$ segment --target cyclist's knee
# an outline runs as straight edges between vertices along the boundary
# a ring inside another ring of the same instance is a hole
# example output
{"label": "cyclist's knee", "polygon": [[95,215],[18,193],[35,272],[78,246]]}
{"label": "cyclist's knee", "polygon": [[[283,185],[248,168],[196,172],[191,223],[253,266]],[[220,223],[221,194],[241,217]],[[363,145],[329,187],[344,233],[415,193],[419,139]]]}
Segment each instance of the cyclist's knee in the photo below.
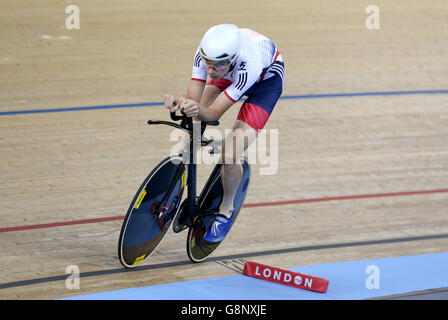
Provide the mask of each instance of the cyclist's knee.
{"label": "cyclist's knee", "polygon": [[240,163],[239,160],[244,152],[244,148],[242,151],[233,144],[229,143],[223,143],[221,153],[222,164],[233,164]]}

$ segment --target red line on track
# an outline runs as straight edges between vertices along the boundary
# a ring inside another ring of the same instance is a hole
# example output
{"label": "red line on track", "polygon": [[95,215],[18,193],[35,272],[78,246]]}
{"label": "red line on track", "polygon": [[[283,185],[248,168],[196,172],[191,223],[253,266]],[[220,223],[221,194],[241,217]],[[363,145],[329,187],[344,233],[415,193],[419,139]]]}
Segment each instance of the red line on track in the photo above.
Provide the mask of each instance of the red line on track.
{"label": "red line on track", "polygon": [[[448,193],[448,189],[437,189],[435,190],[416,191],[389,193],[375,194],[355,195],[349,196],[329,197],[321,198],[303,199],[282,201],[251,203],[243,205],[244,208],[275,206],[309,203],[348,200],[389,197],[407,196],[427,194]],[[106,222],[120,220],[124,219],[124,216],[115,216],[109,217],[88,219],[42,224],[12,227],[0,228],[0,233],[27,230],[40,229],[82,224]]]}
{"label": "red line on track", "polygon": [[434,190],[416,191],[390,193],[376,194],[354,195],[350,196],[328,197],[324,198],[304,199],[283,201],[246,204],[242,207],[248,207],[246,208],[255,207],[273,206],[280,205],[297,204],[319,202],[324,202],[342,200],[350,200],[370,198],[394,197],[399,196],[406,196],[427,194],[444,193],[448,193],[448,189],[438,189]]}
{"label": "red line on track", "polygon": [[93,223],[105,222],[117,220],[121,220],[125,217],[123,216],[116,216],[112,217],[109,217],[89,219],[77,220],[61,222],[50,223],[46,224],[41,224],[22,226],[12,227],[0,228],[0,233],[4,232],[8,232],[26,230],[49,228],[64,226]]}

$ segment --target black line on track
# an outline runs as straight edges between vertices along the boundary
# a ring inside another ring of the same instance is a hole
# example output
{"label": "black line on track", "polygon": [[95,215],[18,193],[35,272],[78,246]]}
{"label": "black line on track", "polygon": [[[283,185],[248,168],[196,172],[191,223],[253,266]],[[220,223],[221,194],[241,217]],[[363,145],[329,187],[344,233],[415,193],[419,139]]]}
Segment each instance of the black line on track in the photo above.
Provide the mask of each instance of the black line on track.
{"label": "black line on track", "polygon": [[[342,243],[306,246],[292,248],[268,250],[257,252],[252,252],[208,258],[204,263],[210,262],[214,262],[232,259],[242,259],[252,257],[308,251],[340,248],[370,245],[387,244],[403,242],[428,240],[448,238],[448,234],[438,234],[434,235],[418,236],[363,241]],[[188,260],[184,260],[143,266],[131,269],[120,268],[88,272],[80,273],[80,278],[109,275],[158,269],[188,265],[193,263]],[[64,281],[68,278],[68,274],[63,275],[39,278],[0,284],[0,289],[5,289],[9,288],[59,281]]]}

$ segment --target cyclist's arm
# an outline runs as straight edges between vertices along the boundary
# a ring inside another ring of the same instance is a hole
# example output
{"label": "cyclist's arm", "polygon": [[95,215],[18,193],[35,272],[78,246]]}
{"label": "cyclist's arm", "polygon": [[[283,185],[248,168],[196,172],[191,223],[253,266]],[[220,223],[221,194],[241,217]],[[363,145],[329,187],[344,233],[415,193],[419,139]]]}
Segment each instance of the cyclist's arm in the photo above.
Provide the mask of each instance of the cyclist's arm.
{"label": "cyclist's arm", "polygon": [[244,67],[246,68],[238,69],[238,82],[234,82],[218,95],[214,101],[210,105],[206,104],[201,100],[198,106],[198,118],[203,121],[209,122],[218,120],[234,103],[238,101],[245,92],[258,80],[262,70],[260,65],[250,66],[250,73],[249,70],[249,64]]}
{"label": "cyclist's arm", "polygon": [[204,82],[199,81],[195,80],[191,80],[189,87],[187,91],[187,96],[182,97],[193,100],[205,106],[210,106],[216,99],[222,91],[217,87],[213,85],[206,86]]}
{"label": "cyclist's arm", "polygon": [[202,101],[197,105],[198,109],[198,113],[197,117],[202,121],[209,122],[215,121],[220,119],[223,114],[235,103],[224,94],[224,93],[220,93],[213,103],[209,105]]}
{"label": "cyclist's arm", "polygon": [[223,92],[218,95],[218,96],[212,104],[208,108],[200,105],[200,111],[199,118],[203,121],[207,121],[207,122],[219,120],[224,113],[236,102],[232,100]]}
{"label": "cyclist's arm", "polygon": [[198,81],[192,79],[187,89],[187,95],[170,95],[172,94],[165,95],[165,106],[172,112],[177,111],[184,100],[189,99],[199,102],[203,94],[205,85],[205,81]]}
{"label": "cyclist's arm", "polygon": [[197,102],[199,102],[204,92],[205,85],[205,81],[200,81],[191,79],[187,90],[187,98],[191,99]]}

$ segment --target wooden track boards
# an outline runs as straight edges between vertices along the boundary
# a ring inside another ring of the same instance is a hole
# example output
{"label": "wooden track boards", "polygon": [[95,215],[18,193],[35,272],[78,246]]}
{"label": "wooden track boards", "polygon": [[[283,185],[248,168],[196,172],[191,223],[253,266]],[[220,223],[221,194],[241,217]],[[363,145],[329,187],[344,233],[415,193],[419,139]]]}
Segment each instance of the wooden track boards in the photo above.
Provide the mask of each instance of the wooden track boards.
{"label": "wooden track boards", "polygon": [[[65,30],[65,4],[58,1],[20,2],[10,1],[0,4],[2,25],[0,32],[0,112],[161,101],[165,93],[184,93],[189,77],[193,55],[202,34],[211,25],[229,21],[264,33],[276,42],[285,60],[287,81],[284,95],[448,89],[447,1],[377,1],[381,14],[381,30],[369,31],[364,26],[368,1],[343,1],[344,5],[328,1],[259,1],[255,7],[251,2],[235,1],[231,10],[216,10],[217,4],[200,1],[172,1],[162,4],[149,1],[83,1],[76,1],[81,13],[81,30]],[[121,221],[114,221],[0,233],[0,284],[11,284],[0,290],[0,299],[50,299],[116,289],[235,274],[243,258],[284,268],[320,263],[441,252],[448,248],[448,194],[444,191],[425,194],[288,204],[244,208],[229,236],[210,261],[197,265],[188,263],[185,248],[186,233],[168,235],[145,269],[121,273],[116,250]],[[270,176],[258,175],[261,164],[255,164],[246,204],[428,190],[446,190],[448,174],[448,94],[408,94],[402,95],[280,100],[266,129],[278,129],[278,173]],[[147,173],[171,151],[170,128],[148,128],[147,119],[168,119],[168,113],[160,106],[0,116],[0,228],[124,215],[131,199]],[[82,274],[80,291],[65,288],[65,268],[77,264]],[[238,103],[223,117],[221,130],[231,127],[238,111]],[[211,166],[199,169],[199,180],[204,182]],[[39,278],[34,284],[18,282]]]}

